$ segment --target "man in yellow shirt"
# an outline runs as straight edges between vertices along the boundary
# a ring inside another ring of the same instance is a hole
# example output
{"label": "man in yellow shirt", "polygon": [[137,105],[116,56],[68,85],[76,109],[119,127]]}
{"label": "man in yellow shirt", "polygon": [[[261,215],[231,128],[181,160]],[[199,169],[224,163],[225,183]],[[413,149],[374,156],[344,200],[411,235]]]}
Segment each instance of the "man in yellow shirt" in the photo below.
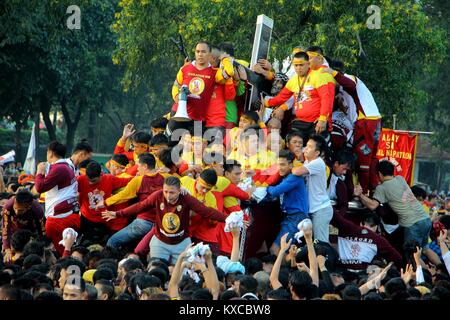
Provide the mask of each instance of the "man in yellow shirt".
{"label": "man in yellow shirt", "polygon": [[251,126],[244,130],[240,137],[240,144],[237,150],[231,152],[227,159],[238,161],[241,164],[244,171],[248,174],[252,174],[256,170],[265,170],[273,166],[276,162],[277,158],[275,153],[267,149],[264,134],[259,126]]}
{"label": "man in yellow shirt", "polygon": [[[204,169],[197,179],[187,176],[181,178],[181,185],[194,197],[208,207],[216,209],[219,207],[215,196],[211,191],[217,183],[217,175],[214,169]],[[196,243],[202,242],[209,245],[212,252],[218,254],[219,250],[218,240],[216,232],[216,223],[204,218],[201,216],[191,212],[190,232],[190,236],[195,244]]]}

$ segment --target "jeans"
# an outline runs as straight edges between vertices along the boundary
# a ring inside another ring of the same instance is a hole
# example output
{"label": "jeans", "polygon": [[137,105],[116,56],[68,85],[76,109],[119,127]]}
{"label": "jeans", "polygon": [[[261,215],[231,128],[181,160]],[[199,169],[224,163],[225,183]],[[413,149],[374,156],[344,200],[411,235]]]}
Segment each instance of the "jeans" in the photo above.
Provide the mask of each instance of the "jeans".
{"label": "jeans", "polygon": [[[158,239],[157,236],[153,236],[150,242],[150,258],[160,258],[165,259],[173,264],[175,264],[180,254],[191,244],[191,240],[189,237],[184,239],[184,240],[177,244],[173,244],[173,245],[165,243]],[[172,261],[169,259],[172,258]]]}
{"label": "jeans", "polygon": [[319,210],[310,214],[313,225],[313,235],[314,239],[329,243],[329,224],[332,218],[333,214],[333,209],[331,205]]}
{"label": "jeans", "polygon": [[432,225],[431,219],[427,218],[414,223],[412,226],[404,228],[404,243],[412,241],[417,241],[419,245],[423,248],[428,248],[428,241]]}
{"label": "jeans", "polygon": [[107,245],[114,248],[119,249],[123,246],[133,241],[139,240],[147,234],[153,227],[153,223],[149,221],[137,218],[130,224],[128,226],[117,232],[108,240]]}

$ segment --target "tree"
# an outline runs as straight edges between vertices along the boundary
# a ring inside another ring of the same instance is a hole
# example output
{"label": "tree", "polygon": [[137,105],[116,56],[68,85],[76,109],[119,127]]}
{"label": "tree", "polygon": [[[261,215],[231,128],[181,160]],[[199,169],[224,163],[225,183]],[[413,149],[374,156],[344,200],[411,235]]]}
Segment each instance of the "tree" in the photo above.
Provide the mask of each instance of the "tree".
{"label": "tree", "polygon": [[[199,39],[206,39],[215,44],[224,41],[235,43],[237,57],[249,60],[257,16],[263,13],[274,19],[274,28],[270,56],[282,61],[291,51],[294,46],[318,45],[324,48],[326,55],[344,62],[348,73],[358,75],[372,91],[380,107],[386,127],[391,125],[392,114],[397,114],[401,125],[412,124],[415,120],[419,105],[423,104],[428,94],[418,85],[425,73],[432,72],[436,61],[442,61],[441,53],[445,47],[445,34],[440,26],[432,25],[419,2],[403,0],[393,2],[389,0],[374,1],[348,0],[247,1],[243,0],[229,1],[215,0],[205,5],[205,1],[197,0],[164,2],[160,1],[124,1],[120,2],[121,11],[117,15],[117,21],[113,28],[119,34],[119,46],[114,57],[114,61],[127,67],[123,81],[126,88],[132,88],[144,84],[150,93],[159,92],[160,101],[170,103],[170,87],[182,61],[173,59],[175,51],[167,43],[168,38],[178,32],[183,35],[190,50]],[[381,24],[380,29],[370,29],[365,25],[368,18],[367,8],[373,4],[379,5]],[[153,76],[163,66],[164,73],[157,82]],[[417,63],[418,56],[421,62]]]}

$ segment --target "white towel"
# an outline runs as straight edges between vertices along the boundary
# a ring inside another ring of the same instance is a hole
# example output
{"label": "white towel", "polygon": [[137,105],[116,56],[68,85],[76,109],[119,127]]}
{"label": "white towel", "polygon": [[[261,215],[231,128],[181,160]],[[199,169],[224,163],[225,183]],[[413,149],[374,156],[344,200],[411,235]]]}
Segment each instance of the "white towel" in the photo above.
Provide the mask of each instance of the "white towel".
{"label": "white towel", "polygon": [[253,192],[252,197],[254,199],[259,203],[260,201],[264,199],[267,194],[267,188],[265,187],[259,187]]}
{"label": "white towel", "polygon": [[204,245],[202,241],[196,245],[188,250],[187,256],[187,261],[191,263],[204,263],[204,259],[203,257],[208,249],[210,249],[209,245]]}
{"label": "white towel", "polygon": [[243,228],[244,224],[243,222],[244,220],[244,213],[241,209],[241,211],[237,211],[230,213],[230,215],[226,218],[224,230],[226,232],[231,232],[231,229],[235,227]]}
{"label": "white towel", "polygon": [[312,227],[312,221],[309,219],[304,219],[299,223],[297,227],[299,231],[294,236],[294,237],[297,241],[297,242],[301,243],[300,238],[304,236],[304,230],[311,229]]}
{"label": "white towel", "polygon": [[78,234],[74,229],[70,228],[65,228],[62,234],[62,239],[59,243],[60,245],[64,245],[64,240],[67,239],[69,234],[75,235],[74,236],[75,240],[74,241],[75,243],[78,235]]}

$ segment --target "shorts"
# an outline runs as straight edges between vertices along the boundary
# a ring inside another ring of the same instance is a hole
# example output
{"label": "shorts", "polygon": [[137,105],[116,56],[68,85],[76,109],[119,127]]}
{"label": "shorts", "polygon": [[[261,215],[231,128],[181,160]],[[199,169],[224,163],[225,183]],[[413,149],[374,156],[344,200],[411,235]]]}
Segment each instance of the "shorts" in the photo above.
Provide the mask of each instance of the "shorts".
{"label": "shorts", "polygon": [[300,222],[305,219],[310,217],[307,213],[299,213],[295,214],[287,214],[282,221],[280,227],[280,231],[274,242],[279,248],[280,246],[280,242],[281,238],[284,234],[288,233],[288,236],[286,241],[288,241],[294,237],[295,233],[299,232],[298,228],[297,227]]}
{"label": "shorts", "polygon": [[428,248],[428,242],[432,225],[431,221],[428,217],[424,219],[419,221],[413,224],[412,226],[404,228],[404,243],[416,240],[422,248]]}

